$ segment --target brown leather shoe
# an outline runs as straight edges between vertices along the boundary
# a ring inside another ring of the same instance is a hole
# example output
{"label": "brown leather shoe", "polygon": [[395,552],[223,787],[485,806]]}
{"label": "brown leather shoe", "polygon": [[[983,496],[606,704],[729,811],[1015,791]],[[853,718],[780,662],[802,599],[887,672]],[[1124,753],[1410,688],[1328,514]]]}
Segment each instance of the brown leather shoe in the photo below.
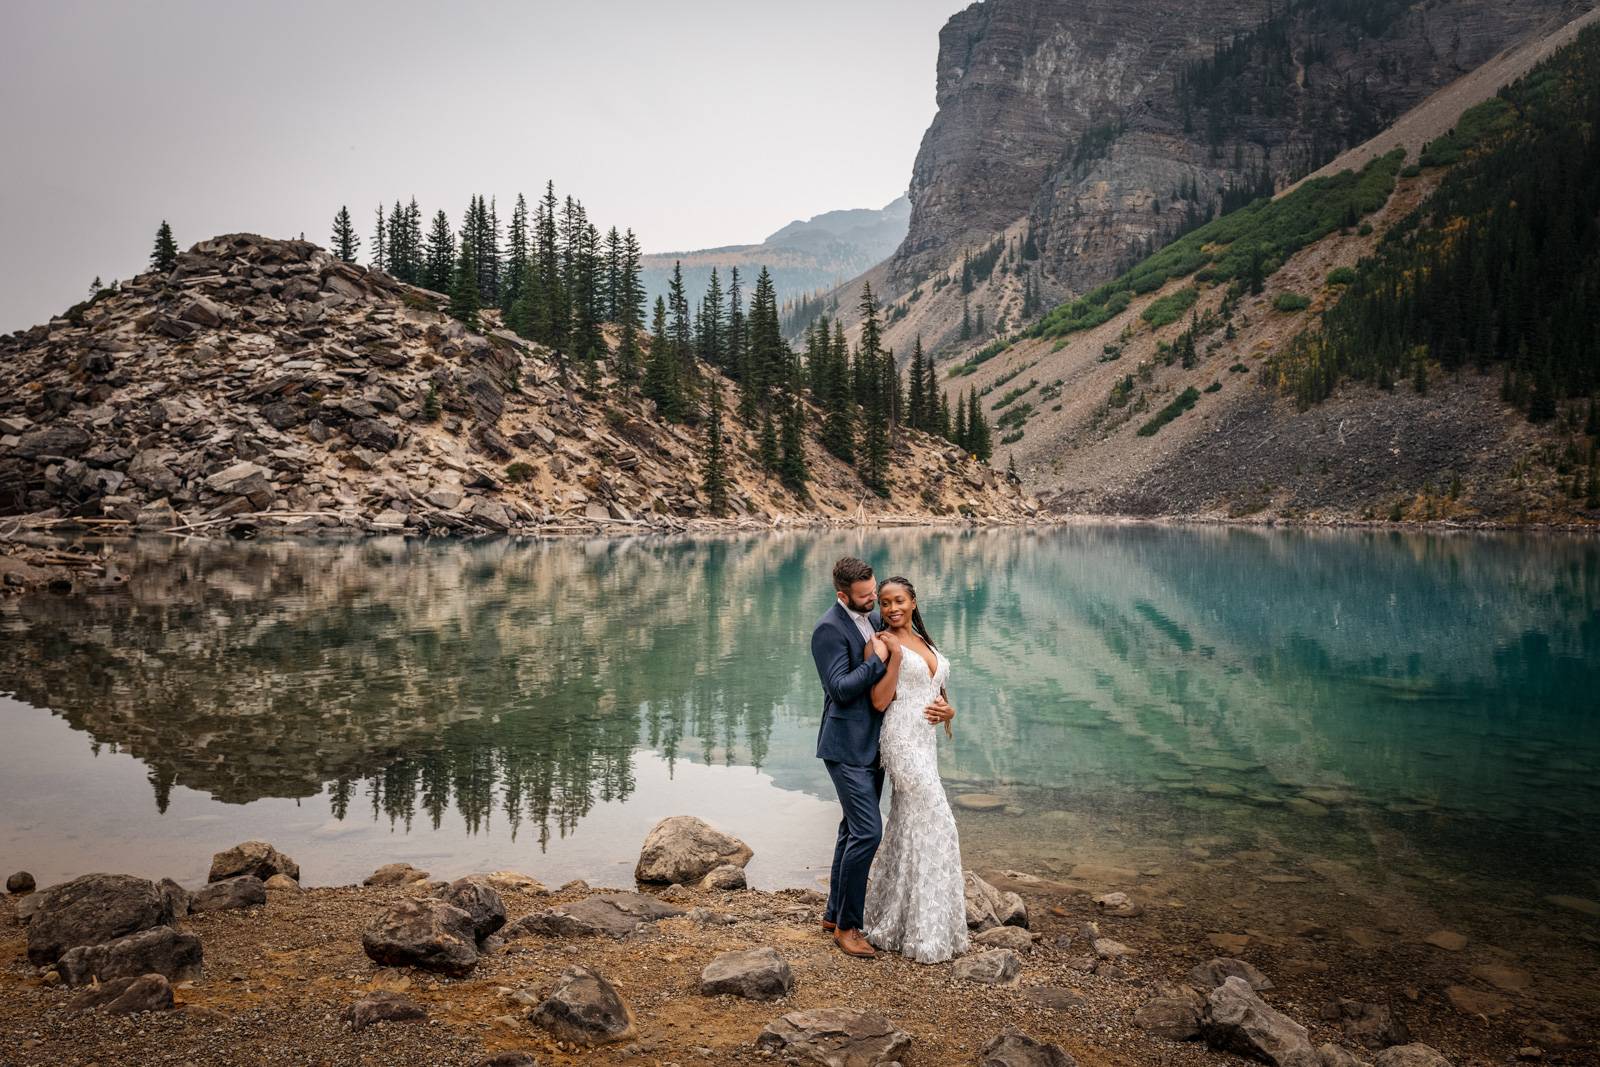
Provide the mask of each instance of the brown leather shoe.
{"label": "brown leather shoe", "polygon": [[836,923],[825,918],[821,920],[820,926],[826,931],[832,932],[837,929]]}
{"label": "brown leather shoe", "polygon": [[848,930],[836,929],[833,936],[837,946],[848,955],[859,958],[875,958],[877,952],[866,939],[860,930]]}

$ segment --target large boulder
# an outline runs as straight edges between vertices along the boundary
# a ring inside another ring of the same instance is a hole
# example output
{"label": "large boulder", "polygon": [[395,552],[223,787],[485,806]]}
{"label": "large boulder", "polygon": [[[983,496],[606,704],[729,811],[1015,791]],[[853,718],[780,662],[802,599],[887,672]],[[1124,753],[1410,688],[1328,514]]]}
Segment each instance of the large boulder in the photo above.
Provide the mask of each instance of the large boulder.
{"label": "large boulder", "polygon": [[377,963],[387,966],[411,966],[452,976],[461,976],[470,972],[479,960],[472,917],[459,908],[435,897],[399,901],[376,918],[363,933],[362,944],[367,955]]}
{"label": "large boulder", "polygon": [[709,996],[725,994],[757,1000],[773,1000],[787,995],[793,990],[794,978],[790,965],[770,946],[726,952],[714,958],[701,972],[700,993]]}
{"label": "large boulder", "polygon": [[956,978],[988,985],[1016,985],[1021,968],[1021,962],[1016,952],[1010,949],[996,948],[960,957],[954,964],[951,972]]}
{"label": "large boulder", "polygon": [[148,974],[143,976],[118,978],[105,983],[92,986],[73,999],[68,1005],[68,1010],[76,1012],[100,1008],[110,1014],[123,1014],[137,1012],[171,1010],[174,1006],[173,992],[167,978],[158,974]]}
{"label": "large boulder", "polygon": [[1245,980],[1252,990],[1260,991],[1273,988],[1272,981],[1251,964],[1243,960],[1231,958],[1214,958],[1195,966],[1190,972],[1190,979],[1199,990],[1207,992],[1218,987],[1229,977],[1236,976]]}
{"label": "large boulder", "polygon": [[127,875],[95,873],[50,888],[29,899],[32,907],[27,929],[28,959],[38,967],[54,963],[66,950],[82,945],[99,944],[172,922],[174,905],[155,882]]}
{"label": "large boulder", "polygon": [[207,881],[214,883],[248,874],[263,881],[281,873],[296,881],[300,879],[300,869],[297,863],[274,848],[271,844],[261,841],[246,841],[213,856]]}
{"label": "large boulder", "polygon": [[1058,1046],[1038,1041],[1016,1030],[1008,1030],[989,1041],[981,1048],[978,1059],[978,1067],[1076,1067],[1075,1059]]}
{"label": "large boulder", "polygon": [[881,1067],[898,1061],[910,1047],[911,1037],[882,1016],[849,1008],[826,1007],[791,1012],[768,1024],[757,1038],[757,1047],[773,1051],[786,1062],[814,1063],[828,1067]]}
{"label": "large boulder", "polygon": [[1412,1040],[1406,1021],[1388,1006],[1342,998],[1323,1007],[1322,1016],[1325,1020],[1338,1023],[1346,1038],[1368,1049],[1377,1050],[1396,1045],[1404,1045]]}
{"label": "large boulder", "polygon": [[684,914],[683,910],[652,896],[636,893],[606,893],[525,916],[506,929],[505,937],[544,936],[570,937],[607,936],[619,939],[633,935],[644,924]]}
{"label": "large boulder", "polygon": [[55,966],[66,986],[75,986],[127,977],[132,978],[154,973],[175,981],[200,978],[203,965],[203,952],[200,938],[190,933],[179,932],[168,926],[160,926],[101,944],[75,947],[64,953]]}
{"label": "large boulder", "polygon": [[1374,1067],[1452,1067],[1449,1060],[1431,1046],[1421,1043],[1413,1043],[1391,1047],[1379,1052],[1374,1061]]}
{"label": "large boulder", "polygon": [[252,875],[243,875],[212,883],[193,893],[190,900],[190,909],[195,912],[234,910],[263,905],[268,901],[264,881]]}
{"label": "large boulder", "polygon": [[550,995],[535,1008],[528,1018],[533,1024],[549,1031],[558,1039],[588,1046],[603,1044],[628,1039],[634,1032],[634,1021],[631,1011],[610,982],[598,972],[579,965],[565,970]]}
{"label": "large boulder", "polygon": [[1242,977],[1230,976],[1209,995],[1202,1030],[1208,1045],[1279,1067],[1298,1067],[1299,1063],[1316,1062],[1307,1029],[1263,1002]]}
{"label": "large boulder", "polygon": [[969,928],[980,932],[1004,925],[1028,927],[1028,920],[1026,905],[1018,893],[999,890],[968,869],[964,874],[966,920]]}
{"label": "large boulder", "polygon": [[754,854],[744,842],[715,829],[700,819],[690,816],[673,816],[660,821],[650,831],[643,844],[635,873],[637,882],[684,884],[698,882],[713,870],[725,865],[743,868]]}
{"label": "large boulder", "polygon": [[476,939],[480,942],[503,927],[507,920],[506,908],[498,892],[491,886],[485,877],[468,876],[451,883],[437,894],[438,897],[468,913],[472,920]]}

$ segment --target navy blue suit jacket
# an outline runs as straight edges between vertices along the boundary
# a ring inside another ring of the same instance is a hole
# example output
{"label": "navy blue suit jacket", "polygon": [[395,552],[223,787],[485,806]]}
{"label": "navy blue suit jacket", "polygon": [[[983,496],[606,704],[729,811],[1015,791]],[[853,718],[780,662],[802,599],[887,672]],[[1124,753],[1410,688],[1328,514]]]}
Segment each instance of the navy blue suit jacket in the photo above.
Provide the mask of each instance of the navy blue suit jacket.
{"label": "navy blue suit jacket", "polygon": [[[812,636],[812,653],[825,696],[816,752],[818,758],[859,766],[874,766],[878,760],[878,741],[882,718],[871,706],[870,689],[886,672],[886,665],[875,656],[864,660],[866,643],[843,604],[837,600],[815,626]],[[869,616],[874,631],[884,627],[876,609]]]}

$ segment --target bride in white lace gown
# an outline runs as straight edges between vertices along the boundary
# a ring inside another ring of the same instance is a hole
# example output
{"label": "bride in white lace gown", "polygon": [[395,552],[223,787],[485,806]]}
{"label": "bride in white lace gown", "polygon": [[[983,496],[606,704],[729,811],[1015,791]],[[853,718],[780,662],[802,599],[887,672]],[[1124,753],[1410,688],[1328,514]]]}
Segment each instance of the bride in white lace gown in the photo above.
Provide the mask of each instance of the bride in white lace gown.
{"label": "bride in white lace gown", "polygon": [[944,723],[947,736],[954,711],[944,697],[950,662],[933,646],[916,608],[915,591],[908,580],[895,576],[880,586],[880,611],[887,629],[878,637],[888,652],[886,675],[873,688],[873,705],[885,709],[879,743],[880,758],[892,785],[890,810],[880,847],[872,867],[865,898],[865,936],[874,945],[923,963],[945,962],[968,948],[963,873],[956,823],[939,775],[937,763],[937,724]]}

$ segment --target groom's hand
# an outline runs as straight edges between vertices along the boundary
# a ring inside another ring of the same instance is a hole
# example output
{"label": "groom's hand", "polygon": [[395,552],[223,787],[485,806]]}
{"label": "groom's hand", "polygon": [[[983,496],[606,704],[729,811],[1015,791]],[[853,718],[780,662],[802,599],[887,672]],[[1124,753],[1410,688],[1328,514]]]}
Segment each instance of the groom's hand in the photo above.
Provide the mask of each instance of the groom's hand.
{"label": "groom's hand", "polygon": [[949,722],[955,717],[955,709],[949,704],[944,696],[940,696],[925,709],[925,717],[930,724],[936,725]]}

